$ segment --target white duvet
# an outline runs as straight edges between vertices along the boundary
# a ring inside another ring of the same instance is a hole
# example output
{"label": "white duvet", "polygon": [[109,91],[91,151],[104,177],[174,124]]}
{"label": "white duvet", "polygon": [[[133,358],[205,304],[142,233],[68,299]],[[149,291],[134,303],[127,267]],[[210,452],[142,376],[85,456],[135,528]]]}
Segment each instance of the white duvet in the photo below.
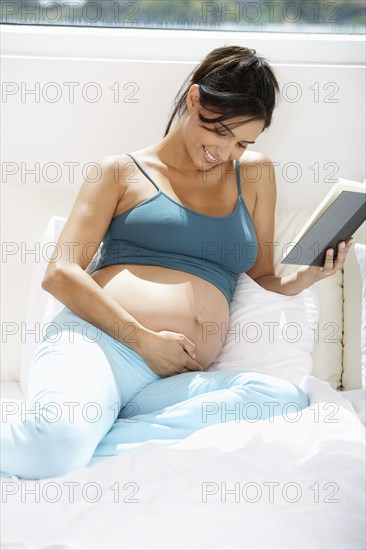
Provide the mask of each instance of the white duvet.
{"label": "white duvet", "polygon": [[309,395],[311,405],[296,418],[296,413],[257,422],[235,421],[203,429],[171,447],[152,442],[145,443],[136,451],[96,461],[91,465],[62,477],[36,481],[25,481],[1,478],[2,504],[2,548],[57,548],[166,549],[347,549],[365,549],[365,429],[348,401],[326,383],[307,375],[301,385]]}

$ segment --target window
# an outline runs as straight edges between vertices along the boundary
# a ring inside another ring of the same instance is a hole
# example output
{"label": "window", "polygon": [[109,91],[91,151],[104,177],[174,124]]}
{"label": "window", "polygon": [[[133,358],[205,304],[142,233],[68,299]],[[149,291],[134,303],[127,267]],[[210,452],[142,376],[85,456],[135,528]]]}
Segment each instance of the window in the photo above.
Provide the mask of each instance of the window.
{"label": "window", "polygon": [[0,0],[0,23],[9,24],[127,28],[240,31],[293,33],[346,34],[365,34],[365,0],[255,0],[218,1],[195,0],[21,0]]}

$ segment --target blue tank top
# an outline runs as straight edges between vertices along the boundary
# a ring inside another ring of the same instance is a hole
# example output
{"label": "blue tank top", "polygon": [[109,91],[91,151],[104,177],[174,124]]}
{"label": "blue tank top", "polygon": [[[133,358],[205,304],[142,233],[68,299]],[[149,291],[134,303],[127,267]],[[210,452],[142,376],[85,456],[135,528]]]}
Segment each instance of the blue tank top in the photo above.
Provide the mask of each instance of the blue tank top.
{"label": "blue tank top", "polygon": [[246,272],[255,262],[259,250],[254,226],[241,194],[240,185],[240,166],[237,160],[235,164],[238,190],[238,199],[234,212],[226,216],[210,216],[199,213],[178,203],[163,192],[132,155],[128,154],[147,178],[151,181],[158,191],[155,195],[145,200],[136,206],[113,218],[103,238],[97,262],[92,273],[104,267],[117,264],[157,265],[190,273],[209,281],[221,290],[230,304],[239,273]]}

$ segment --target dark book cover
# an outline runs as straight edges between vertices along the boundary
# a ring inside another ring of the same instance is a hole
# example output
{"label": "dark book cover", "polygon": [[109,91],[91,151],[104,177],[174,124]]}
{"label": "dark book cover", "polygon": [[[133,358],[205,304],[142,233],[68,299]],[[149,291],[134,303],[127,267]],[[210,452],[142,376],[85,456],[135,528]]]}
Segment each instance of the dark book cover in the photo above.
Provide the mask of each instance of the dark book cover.
{"label": "dark book cover", "polygon": [[366,219],[366,194],[363,192],[343,191],[295,245],[280,263],[285,264],[305,265],[314,266],[324,266],[326,250],[330,248],[334,248],[334,260],[337,256],[338,243],[342,241],[346,241],[362,224]]}

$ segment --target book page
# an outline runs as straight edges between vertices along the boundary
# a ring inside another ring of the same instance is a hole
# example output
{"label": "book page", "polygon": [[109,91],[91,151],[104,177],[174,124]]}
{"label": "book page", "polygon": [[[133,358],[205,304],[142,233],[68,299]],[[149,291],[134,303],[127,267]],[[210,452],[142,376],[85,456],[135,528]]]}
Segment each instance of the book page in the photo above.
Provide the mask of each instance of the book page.
{"label": "book page", "polygon": [[[364,183],[354,182],[349,181],[349,184],[346,179],[345,181],[339,182],[334,185],[320,203],[304,226],[303,226],[294,240],[296,244],[303,236],[315,223],[320,217],[329,207],[337,198],[340,194],[344,191],[366,192],[366,187]],[[287,249],[286,255],[288,254],[295,244],[291,247],[290,245]]]}

